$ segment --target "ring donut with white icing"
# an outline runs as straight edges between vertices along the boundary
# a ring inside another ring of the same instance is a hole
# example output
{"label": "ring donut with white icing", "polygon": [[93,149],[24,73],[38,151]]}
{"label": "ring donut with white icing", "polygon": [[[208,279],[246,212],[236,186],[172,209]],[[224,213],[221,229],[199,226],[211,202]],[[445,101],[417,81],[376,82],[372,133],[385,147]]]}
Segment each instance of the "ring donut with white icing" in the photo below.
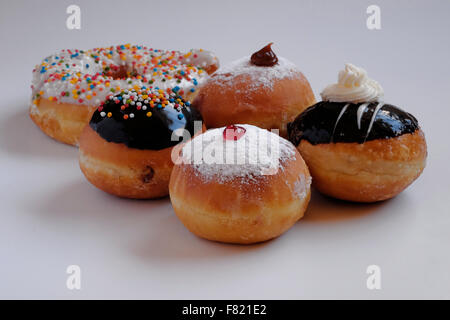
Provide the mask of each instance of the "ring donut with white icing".
{"label": "ring donut with white icing", "polygon": [[159,89],[166,90],[173,89],[185,99],[192,100],[197,93],[199,87],[219,65],[218,60],[211,52],[199,49],[193,49],[185,53],[174,51],[161,50],[143,46],[128,44],[88,50],[63,50],[46,58],[33,70],[31,106],[29,110],[30,116],[43,132],[56,140],[73,145],[77,145],[79,137],[84,127],[89,121],[93,112],[107,96],[125,89],[140,88]]}
{"label": "ring donut with white icing", "polygon": [[316,188],[322,193],[340,199],[358,202],[373,202],[389,199],[401,192],[421,174],[425,166],[427,151],[425,138],[416,118],[410,114],[390,104],[382,102],[383,90],[377,82],[368,78],[364,70],[348,63],[344,70],[339,73],[338,83],[329,86],[321,93],[323,100],[301,113],[288,127],[290,141],[297,147],[308,165]]}

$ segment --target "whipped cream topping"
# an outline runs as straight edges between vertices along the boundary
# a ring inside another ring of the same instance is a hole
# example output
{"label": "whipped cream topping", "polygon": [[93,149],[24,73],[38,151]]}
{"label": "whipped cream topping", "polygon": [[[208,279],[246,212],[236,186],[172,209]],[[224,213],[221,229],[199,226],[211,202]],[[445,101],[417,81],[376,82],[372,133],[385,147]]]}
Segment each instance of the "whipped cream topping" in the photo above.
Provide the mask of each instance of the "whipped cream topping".
{"label": "whipped cream topping", "polygon": [[382,88],[377,81],[369,78],[365,70],[347,62],[345,66],[344,70],[340,71],[338,77],[338,83],[332,84],[328,86],[321,92],[321,96],[324,101],[337,102],[347,102],[351,103],[370,102],[379,101],[382,96],[383,96],[384,92]]}

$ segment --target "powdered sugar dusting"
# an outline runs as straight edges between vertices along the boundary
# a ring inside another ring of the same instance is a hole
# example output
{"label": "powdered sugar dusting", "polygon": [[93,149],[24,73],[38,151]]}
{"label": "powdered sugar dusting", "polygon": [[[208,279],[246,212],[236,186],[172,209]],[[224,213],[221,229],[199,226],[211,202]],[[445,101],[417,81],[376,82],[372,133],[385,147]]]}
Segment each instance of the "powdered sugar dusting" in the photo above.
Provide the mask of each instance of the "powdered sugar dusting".
{"label": "powdered sugar dusting", "polygon": [[[243,75],[247,75],[251,77],[251,85],[249,90],[255,90],[262,87],[272,90],[274,79],[294,78],[301,71],[291,62],[284,58],[280,57],[278,59],[278,63],[270,67],[266,67],[253,65],[250,61],[250,56],[247,56],[231,63],[219,69],[214,75],[211,80],[222,85],[230,85],[236,81],[236,76]],[[246,81],[244,78],[242,81]]]}
{"label": "powdered sugar dusting", "polygon": [[242,178],[242,183],[253,181],[260,176],[276,174],[278,170],[284,170],[284,166],[289,159],[295,159],[296,153],[296,149],[290,142],[267,130],[250,125],[237,125],[246,128],[246,133],[237,141],[223,139],[224,127],[210,130],[196,137],[185,145],[182,150],[182,162],[191,164],[194,168],[196,174],[207,180],[214,180],[224,183],[235,178]]}

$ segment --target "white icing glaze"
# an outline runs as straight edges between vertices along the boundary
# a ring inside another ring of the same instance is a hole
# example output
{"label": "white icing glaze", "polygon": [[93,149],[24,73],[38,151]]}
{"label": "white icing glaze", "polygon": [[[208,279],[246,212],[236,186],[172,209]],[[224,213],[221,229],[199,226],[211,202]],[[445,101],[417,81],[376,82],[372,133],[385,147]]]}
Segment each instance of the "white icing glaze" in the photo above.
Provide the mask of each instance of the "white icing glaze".
{"label": "white icing glaze", "polygon": [[280,137],[276,134],[252,125],[242,125],[240,124],[236,126],[244,127],[246,131],[244,135],[236,141],[232,140],[224,140],[223,135],[224,127],[215,129],[211,129],[189,141],[182,149],[182,162],[191,164],[197,174],[207,181],[213,179],[223,183],[238,177],[243,178],[242,181],[250,181],[259,176],[273,174],[280,170],[284,170],[284,166],[288,159],[295,159],[296,153],[295,147],[288,141]]}
{"label": "white icing glaze", "polygon": [[[209,51],[193,49],[186,53],[174,51],[157,50],[143,46],[122,45],[105,48],[96,48],[88,51],[76,50],[63,50],[46,58],[33,70],[32,89],[32,101],[35,105],[41,97],[60,102],[94,106],[98,105],[110,94],[119,87],[124,90],[137,86],[142,87],[166,89],[178,86],[181,91],[193,90],[208,78],[208,74],[202,69],[214,65],[218,65],[218,59]],[[119,69],[137,75],[126,79],[115,79],[106,73],[113,68]]]}
{"label": "white icing glaze", "polygon": [[[274,80],[277,79],[291,78],[298,77],[300,72],[298,68],[293,63],[282,57],[278,57],[278,63],[273,66],[267,67],[253,65],[250,61],[250,56],[247,56],[220,68],[214,75],[211,80],[223,85],[229,86],[238,81],[236,77],[243,75],[251,77],[250,88],[245,88],[249,90],[257,90],[263,87],[267,89],[272,89]],[[247,81],[249,80],[243,77],[240,81]]]}
{"label": "white icing glaze", "polygon": [[378,101],[383,95],[383,90],[379,83],[369,78],[365,70],[348,63],[345,65],[345,69],[339,72],[338,79],[338,83],[327,86],[321,93],[322,98],[324,101],[339,102],[349,102],[354,103]]}

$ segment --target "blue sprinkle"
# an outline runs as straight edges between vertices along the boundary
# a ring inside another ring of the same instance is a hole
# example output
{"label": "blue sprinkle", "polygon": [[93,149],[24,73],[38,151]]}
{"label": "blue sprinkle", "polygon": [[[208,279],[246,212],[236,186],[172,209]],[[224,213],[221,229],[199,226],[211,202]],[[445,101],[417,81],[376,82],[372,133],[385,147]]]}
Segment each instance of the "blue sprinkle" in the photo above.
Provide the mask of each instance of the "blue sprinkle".
{"label": "blue sprinkle", "polygon": [[95,86],[96,85],[92,84],[90,86],[91,89],[95,88]]}
{"label": "blue sprinkle", "polygon": [[181,71],[180,72],[181,75],[185,75],[185,73],[183,70]]}
{"label": "blue sprinkle", "polygon": [[177,115],[179,116],[177,116],[179,120],[183,119],[184,117],[185,116],[181,113],[179,114]]}
{"label": "blue sprinkle", "polygon": [[161,109],[162,107],[161,103],[160,105],[159,103],[157,106],[158,109]]}
{"label": "blue sprinkle", "polygon": [[55,61],[54,63],[50,64],[53,66],[56,65]]}
{"label": "blue sprinkle", "polygon": [[190,102],[188,101],[186,101],[185,104],[186,106],[190,106]]}
{"label": "blue sprinkle", "polygon": [[154,68],[153,71],[155,72],[159,69],[156,68]]}
{"label": "blue sprinkle", "polygon": [[42,69],[40,71],[41,74],[46,72],[45,68],[43,66]]}
{"label": "blue sprinkle", "polygon": [[180,88],[179,86],[176,86],[171,90],[176,93],[177,92],[181,89]]}
{"label": "blue sprinkle", "polygon": [[173,98],[170,98],[169,100],[172,104],[175,100]]}
{"label": "blue sprinkle", "polygon": [[193,88],[190,89],[191,92],[195,92],[195,89]]}
{"label": "blue sprinkle", "polygon": [[123,45],[120,46],[121,49],[125,49],[125,46]]}
{"label": "blue sprinkle", "polygon": [[118,96],[118,98],[117,96],[118,100],[122,100],[122,96]]}
{"label": "blue sprinkle", "polygon": [[89,68],[89,64],[86,64],[86,68]]}

